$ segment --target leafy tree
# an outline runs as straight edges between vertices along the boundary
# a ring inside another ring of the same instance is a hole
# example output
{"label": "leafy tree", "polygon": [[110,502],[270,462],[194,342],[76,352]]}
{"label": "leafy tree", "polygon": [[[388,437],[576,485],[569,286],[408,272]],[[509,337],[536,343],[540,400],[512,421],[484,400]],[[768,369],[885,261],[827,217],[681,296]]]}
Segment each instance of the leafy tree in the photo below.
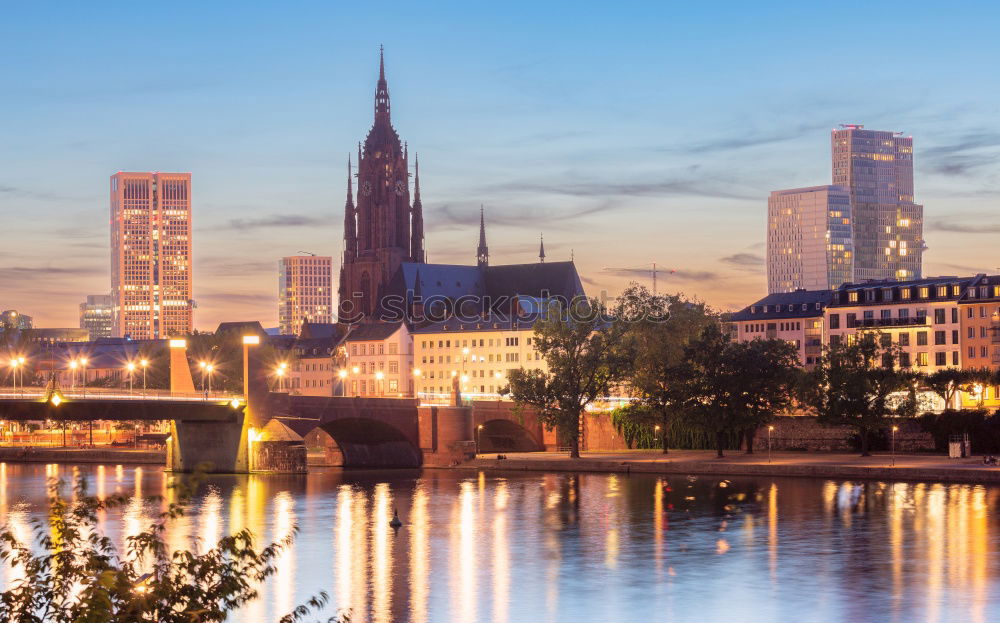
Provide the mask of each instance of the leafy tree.
{"label": "leafy tree", "polygon": [[702,302],[689,300],[680,295],[654,295],[642,286],[632,283],[619,297],[615,310],[615,322],[620,325],[619,333],[623,336],[623,346],[627,354],[628,369],[625,382],[630,392],[645,409],[636,409],[623,413],[623,417],[634,416],[634,424],[654,426],[657,421],[660,427],[661,445],[664,455],[668,452],[667,438],[672,410],[676,409],[677,398],[673,392],[674,387],[683,380],[682,362],[686,347],[700,336],[705,328],[718,322],[718,316]]}
{"label": "leafy tree", "polygon": [[856,429],[860,437],[862,456],[869,456],[870,435],[886,425],[890,415],[906,414],[910,408],[907,403],[896,409],[891,403],[890,396],[896,392],[907,391],[914,385],[910,371],[897,369],[895,365],[899,357],[899,347],[884,344],[877,333],[859,335],[852,341],[844,341],[828,346],[818,362],[804,391],[803,400],[814,409],[820,421],[828,424],[852,426]]}
{"label": "leafy tree", "polygon": [[623,365],[623,354],[620,347],[619,325],[608,321],[604,308],[596,299],[588,301],[581,299],[568,304],[552,303],[535,323],[534,334],[535,348],[546,361],[548,371],[519,369],[511,371],[507,390],[515,402],[536,408],[543,423],[550,429],[555,428],[562,439],[570,443],[570,458],[579,458],[581,417],[587,405],[608,394],[613,384],[620,376]]}
{"label": "leafy tree", "polygon": [[747,342],[731,342],[726,347],[724,355],[738,375],[734,386],[737,393],[731,400],[732,408],[736,411],[735,418],[743,434],[746,445],[746,453],[752,454],[756,434],[760,427],[768,423],[778,414],[788,410],[792,405],[802,375],[797,349],[787,341],[776,339],[755,339]]}
{"label": "leafy tree", "polygon": [[[190,483],[178,487],[178,501],[171,504],[148,529],[128,538],[126,555],[122,556],[109,538],[100,532],[98,514],[127,505],[127,496],[115,495],[101,499],[87,494],[86,481],[82,476],[76,484],[73,498],[64,498],[61,483],[50,481],[48,519],[33,522],[34,544],[21,542],[9,526],[0,531],[0,558],[19,576],[0,596],[0,623],[129,623],[147,621],[171,623],[213,622],[225,620],[229,612],[259,597],[256,586],[275,573],[278,557],[291,543],[295,534],[259,549],[253,534],[247,530],[223,538],[204,555],[188,551],[168,551],[164,534],[169,523],[182,517],[196,485]],[[320,593],[281,619],[282,623],[301,621],[312,611],[326,606],[327,594]]]}

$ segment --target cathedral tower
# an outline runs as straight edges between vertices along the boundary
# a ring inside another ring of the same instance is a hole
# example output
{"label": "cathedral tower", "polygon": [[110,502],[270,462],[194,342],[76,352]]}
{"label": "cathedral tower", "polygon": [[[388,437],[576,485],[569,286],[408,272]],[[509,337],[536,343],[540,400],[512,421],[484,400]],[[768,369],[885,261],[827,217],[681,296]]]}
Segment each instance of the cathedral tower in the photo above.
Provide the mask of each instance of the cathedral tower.
{"label": "cathedral tower", "polygon": [[403,262],[423,262],[423,227],[418,180],[414,200],[411,207],[408,177],[408,153],[390,121],[390,101],[384,67],[384,54],[380,53],[380,65],[375,97],[374,123],[358,153],[356,204],[352,202],[350,177],[348,181],[348,196],[345,208],[345,249],[339,284],[340,309],[339,320],[343,322],[357,322],[362,316],[369,317],[378,309],[380,294]]}

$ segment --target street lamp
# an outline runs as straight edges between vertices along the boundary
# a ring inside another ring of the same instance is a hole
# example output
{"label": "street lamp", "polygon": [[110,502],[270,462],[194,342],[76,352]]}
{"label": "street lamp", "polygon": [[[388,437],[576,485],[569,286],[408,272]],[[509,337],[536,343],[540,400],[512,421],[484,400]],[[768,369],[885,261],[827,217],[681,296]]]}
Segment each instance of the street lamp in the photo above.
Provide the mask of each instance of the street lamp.
{"label": "street lamp", "polygon": [[283,378],[285,374],[285,369],[282,367],[280,367],[275,370],[275,373],[278,378],[278,392],[282,391],[283,387]]}
{"label": "street lamp", "polygon": [[771,463],[771,435],[774,429],[774,425],[769,425],[768,428],[768,463]]}
{"label": "street lamp", "polygon": [[382,371],[378,371],[375,375],[375,379],[379,381],[379,395],[382,396],[384,395],[384,385],[383,381],[384,377],[384,373]]}
{"label": "street lamp", "polygon": [[661,427],[660,425],[655,425],[654,428],[654,437],[656,437],[659,441]]}
{"label": "street lamp", "polygon": [[13,381],[13,391],[16,395],[17,391],[17,370],[20,363],[17,358],[10,358],[9,364],[12,370],[11,374]]}
{"label": "street lamp", "polygon": [[477,426],[476,437],[476,454],[478,455],[480,452],[480,442],[481,432],[484,426],[481,424]]}
{"label": "street lamp", "polygon": [[76,370],[78,366],[78,362],[75,358],[69,362],[69,366],[71,378],[71,390],[75,390],[75,380]]}
{"label": "street lamp", "polygon": [[[208,393],[210,394],[212,390],[212,375],[214,371],[214,365],[210,363],[206,365],[206,370],[208,378]],[[206,397],[207,399],[207,394]]]}
{"label": "street lamp", "polygon": [[895,442],[896,433],[898,430],[898,426],[893,425],[891,428],[892,437],[891,444],[891,466],[894,466]]}

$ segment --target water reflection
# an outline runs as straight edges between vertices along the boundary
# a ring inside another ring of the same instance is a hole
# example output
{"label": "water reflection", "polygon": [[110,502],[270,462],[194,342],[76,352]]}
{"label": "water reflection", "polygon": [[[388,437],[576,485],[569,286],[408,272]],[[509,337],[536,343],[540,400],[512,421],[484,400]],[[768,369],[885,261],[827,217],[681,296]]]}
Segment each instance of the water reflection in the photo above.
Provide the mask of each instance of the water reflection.
{"label": "water reflection", "polygon": [[[165,536],[171,548],[207,548],[223,535],[247,528],[260,543],[283,538],[299,527],[295,548],[282,553],[277,573],[261,590],[262,597],[233,618],[245,622],[275,620],[321,589],[330,592],[330,613],[350,609],[354,621],[476,621],[653,620],[794,620],[808,612],[810,621],[870,620],[987,621],[1000,614],[996,522],[1000,489],[987,486],[774,479],[561,474],[426,472],[346,472],[327,470],[304,476],[213,477],[200,492],[189,516],[171,524]],[[174,495],[168,475],[157,469],[110,466],[79,466],[99,497],[118,491],[132,496],[124,507],[101,518],[101,526],[116,542],[147,528]],[[71,466],[0,464],[0,519],[22,539],[31,540],[30,519],[43,515],[46,477],[71,478]],[[24,572],[7,565],[0,569],[0,581],[6,586]],[[397,532],[388,523],[396,509],[405,523]],[[142,500],[148,493],[166,496],[162,505]]]}

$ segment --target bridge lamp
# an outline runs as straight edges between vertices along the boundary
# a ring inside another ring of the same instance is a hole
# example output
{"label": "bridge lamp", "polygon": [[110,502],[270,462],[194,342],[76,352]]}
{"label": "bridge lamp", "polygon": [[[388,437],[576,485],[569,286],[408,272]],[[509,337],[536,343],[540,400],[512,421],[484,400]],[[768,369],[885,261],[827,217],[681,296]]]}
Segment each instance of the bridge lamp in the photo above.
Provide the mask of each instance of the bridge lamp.
{"label": "bridge lamp", "polygon": [[241,401],[238,397],[234,397],[230,402],[230,406],[234,409],[238,409],[241,403]]}
{"label": "bridge lamp", "polygon": [[53,393],[50,399],[50,403],[54,406],[57,407],[61,404],[62,400],[58,393]]}
{"label": "bridge lamp", "polygon": [[143,395],[145,395],[146,389],[146,370],[149,365],[150,361],[144,358],[140,360],[140,364],[142,368],[143,380]]}
{"label": "bridge lamp", "polygon": [[79,360],[79,364],[82,370],[82,378],[84,397],[85,397],[87,379],[86,372],[86,367],[88,364],[88,359],[85,357],[81,357]]}
{"label": "bridge lamp", "polygon": [[276,368],[275,373],[278,378],[278,391],[281,391],[283,388],[283,378],[285,374],[286,370],[285,369],[284,364],[283,364]]}
{"label": "bridge lamp", "polygon": [[131,394],[133,390],[133,374],[136,368],[135,362],[127,362],[126,369],[129,375],[129,393]]}

